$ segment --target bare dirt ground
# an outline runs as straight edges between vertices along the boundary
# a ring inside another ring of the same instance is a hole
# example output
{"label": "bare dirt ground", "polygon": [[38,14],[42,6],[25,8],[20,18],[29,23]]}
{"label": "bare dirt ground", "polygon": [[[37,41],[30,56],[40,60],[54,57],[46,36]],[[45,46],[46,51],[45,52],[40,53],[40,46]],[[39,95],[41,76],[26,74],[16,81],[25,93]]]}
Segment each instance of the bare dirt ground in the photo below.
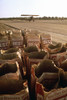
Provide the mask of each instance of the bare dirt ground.
{"label": "bare dirt ground", "polygon": [[[26,28],[28,29],[32,29],[40,31],[42,33],[48,33],[52,36],[52,40],[56,42],[67,43],[67,20],[36,20],[33,22],[32,20],[31,22],[22,20],[0,20],[0,24],[1,22],[0,27],[1,27],[0,30],[2,29],[1,25],[3,24],[1,23],[6,24],[11,26],[13,26],[9,28],[12,29],[14,27],[19,29],[23,29],[22,30]],[[4,29],[8,28],[6,29],[9,29],[7,25],[6,27],[7,28],[3,27],[3,29],[6,28]]]}

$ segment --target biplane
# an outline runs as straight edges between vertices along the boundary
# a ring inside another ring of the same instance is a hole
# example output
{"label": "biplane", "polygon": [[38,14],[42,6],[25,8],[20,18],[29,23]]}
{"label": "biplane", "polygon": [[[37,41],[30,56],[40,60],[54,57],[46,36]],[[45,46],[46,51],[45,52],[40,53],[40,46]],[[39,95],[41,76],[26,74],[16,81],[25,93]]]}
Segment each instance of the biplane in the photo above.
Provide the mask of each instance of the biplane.
{"label": "biplane", "polygon": [[33,15],[25,14],[21,14],[21,16],[25,16],[30,17],[28,19],[29,21],[33,21],[34,23],[34,16],[40,16],[38,15]]}

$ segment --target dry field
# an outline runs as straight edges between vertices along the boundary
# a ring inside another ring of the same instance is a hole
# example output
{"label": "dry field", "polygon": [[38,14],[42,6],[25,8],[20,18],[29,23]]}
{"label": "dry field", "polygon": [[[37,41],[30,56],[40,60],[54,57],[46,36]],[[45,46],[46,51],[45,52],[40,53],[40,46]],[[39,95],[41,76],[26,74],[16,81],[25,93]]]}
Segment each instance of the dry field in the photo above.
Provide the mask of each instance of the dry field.
{"label": "dry field", "polygon": [[[23,21],[19,20],[0,20],[0,24],[1,22],[0,26],[0,30],[3,29],[10,29],[8,28],[12,29],[14,27],[19,29],[23,29],[22,30],[26,28],[28,29],[32,29],[40,31],[42,33],[48,33],[52,36],[52,40],[56,42],[58,42],[67,43],[67,20],[35,20],[34,22],[30,21],[32,22],[21,20]],[[7,28],[3,27],[2,29],[2,23],[6,24],[13,27],[11,27],[11,28],[7,26],[5,27]]]}

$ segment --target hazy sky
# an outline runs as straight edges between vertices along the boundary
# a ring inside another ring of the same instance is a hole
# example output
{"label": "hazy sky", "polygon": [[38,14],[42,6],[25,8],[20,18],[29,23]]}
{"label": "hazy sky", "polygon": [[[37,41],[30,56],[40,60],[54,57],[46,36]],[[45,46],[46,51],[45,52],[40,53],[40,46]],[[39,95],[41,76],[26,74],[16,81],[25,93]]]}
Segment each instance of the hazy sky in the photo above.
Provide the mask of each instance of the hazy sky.
{"label": "hazy sky", "polygon": [[49,16],[53,17],[51,16],[63,17],[67,17],[67,0],[0,0],[0,18],[5,17],[20,17],[21,14],[37,14],[41,16]]}

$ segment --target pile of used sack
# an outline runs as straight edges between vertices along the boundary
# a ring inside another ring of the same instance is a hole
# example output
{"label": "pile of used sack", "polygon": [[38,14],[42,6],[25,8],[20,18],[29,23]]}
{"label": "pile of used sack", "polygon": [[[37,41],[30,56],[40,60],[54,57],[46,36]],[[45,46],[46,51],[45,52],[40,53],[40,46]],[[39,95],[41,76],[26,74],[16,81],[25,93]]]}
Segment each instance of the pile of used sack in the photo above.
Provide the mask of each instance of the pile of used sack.
{"label": "pile of used sack", "polygon": [[21,100],[22,97],[23,99],[24,100],[28,100],[28,96],[27,85],[24,85],[25,81],[26,83],[26,79],[24,79],[23,75],[22,62],[21,49],[20,48],[11,48],[7,50],[1,50],[0,53],[0,100],[2,99],[6,100],[4,99],[6,98],[14,100],[13,99],[15,100],[16,98],[20,100]]}
{"label": "pile of used sack", "polygon": [[50,57],[50,59],[52,59],[58,67],[59,67],[62,62],[67,59],[67,54],[66,50],[67,52],[67,47],[64,45],[66,44],[58,43],[54,45],[52,44],[48,45],[47,49],[49,53]]}
{"label": "pile of used sack", "polygon": [[67,43],[65,44],[59,43],[53,44],[51,36],[48,34],[41,33],[35,30],[28,30],[24,29],[26,30],[10,31],[12,30],[5,31],[3,34],[1,31],[0,36],[0,74],[0,98],[5,100],[5,98],[16,100],[17,97],[17,100],[29,100],[27,99],[34,100],[56,100],[65,98],[66,100],[67,96],[67,58]]}
{"label": "pile of used sack", "polygon": [[5,33],[5,31],[2,32],[1,30],[0,35],[0,49],[8,49],[9,47],[9,42],[8,38]]}
{"label": "pile of used sack", "polygon": [[58,100],[60,97],[60,100],[65,99],[66,100],[67,96],[67,66],[66,68],[67,64],[67,60],[63,61],[61,65],[60,64],[60,68],[56,66],[54,62],[52,60],[48,59],[44,60],[39,64],[37,65],[33,65],[33,66],[35,70],[35,74],[36,78],[35,76],[37,82],[43,85],[43,87],[42,91],[44,92],[44,97],[43,95],[44,99],[42,100],[49,100],[48,98],[50,98],[50,100],[55,100],[54,99]]}

